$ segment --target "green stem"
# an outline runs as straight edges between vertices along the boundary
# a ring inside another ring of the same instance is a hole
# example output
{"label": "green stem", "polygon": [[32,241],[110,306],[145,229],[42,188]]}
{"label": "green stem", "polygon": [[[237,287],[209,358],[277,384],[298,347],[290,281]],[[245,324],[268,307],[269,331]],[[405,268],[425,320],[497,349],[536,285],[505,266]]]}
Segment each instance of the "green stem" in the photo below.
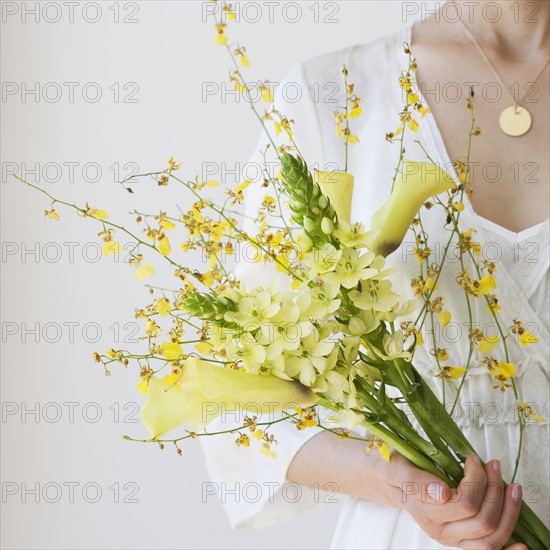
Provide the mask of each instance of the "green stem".
{"label": "green stem", "polygon": [[[361,390],[357,394],[363,401],[367,408],[380,415],[381,421],[407,441],[411,443],[422,453],[428,457],[443,469],[456,482],[449,485],[454,488],[459,483],[463,476],[463,469],[446,447],[440,448],[422,437],[408,424],[401,418],[399,409],[388,399],[385,403],[383,407],[378,403],[374,397],[365,391]],[[441,444],[441,440],[437,441]]]}
{"label": "green stem", "polygon": [[[441,470],[437,467],[433,461],[418,450],[408,441],[404,439],[398,434],[381,425],[379,422],[370,422],[364,419],[360,424],[370,432],[384,441],[419,468],[423,470],[431,473],[449,485],[452,485],[453,481]],[[329,409],[337,410],[334,404],[323,399],[319,404]]]}
{"label": "green stem", "polygon": [[[525,502],[522,502],[520,517],[524,525],[528,526],[543,544],[542,548],[546,549],[550,548],[550,531],[541,520]],[[527,546],[531,549],[531,546]]]}
{"label": "green stem", "polygon": [[[409,368],[415,380],[414,398],[410,399],[405,396],[415,416],[423,428],[430,423],[435,430],[462,460],[475,451],[462,432],[433,393],[430,388],[413,366],[404,362],[403,368]],[[523,502],[519,521],[514,532],[520,540],[526,544],[530,550],[535,549],[543,550],[550,547],[550,532],[528,505]],[[426,411],[437,411],[435,416],[426,415]]]}
{"label": "green stem", "polygon": [[449,485],[453,483],[451,479],[435,465],[433,461],[424,455],[406,441],[386,428],[378,424],[372,423],[365,420],[361,424],[369,430],[370,432],[379,437],[419,468],[423,470],[431,473]]}
{"label": "green stem", "polygon": [[[412,412],[434,447],[438,452],[430,457],[435,461],[458,483],[463,477],[463,469],[461,464],[449,449],[447,442],[451,435],[445,426],[440,426],[438,421],[446,412],[443,405],[437,400],[433,403],[427,406],[422,397],[422,388],[417,387],[415,383],[407,388],[402,387],[399,377],[395,377],[397,384]],[[454,450],[454,446],[450,447]],[[396,366],[395,369],[400,368]]]}

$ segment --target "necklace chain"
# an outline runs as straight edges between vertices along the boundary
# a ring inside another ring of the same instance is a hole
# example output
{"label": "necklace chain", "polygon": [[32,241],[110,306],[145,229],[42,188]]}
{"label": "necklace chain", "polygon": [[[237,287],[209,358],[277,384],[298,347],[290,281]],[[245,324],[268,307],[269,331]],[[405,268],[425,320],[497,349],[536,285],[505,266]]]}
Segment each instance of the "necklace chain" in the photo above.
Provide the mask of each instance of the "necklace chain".
{"label": "necklace chain", "polygon": [[[474,44],[479,53],[510,98],[515,107],[522,103],[529,91],[530,86],[517,101],[516,100],[502,79],[473,35],[460,16],[459,7],[456,3],[456,0],[451,0],[457,9],[458,20],[466,33]],[[539,71],[535,77],[530,83],[534,85],[544,71],[546,67],[550,62],[550,57],[549,57]]]}

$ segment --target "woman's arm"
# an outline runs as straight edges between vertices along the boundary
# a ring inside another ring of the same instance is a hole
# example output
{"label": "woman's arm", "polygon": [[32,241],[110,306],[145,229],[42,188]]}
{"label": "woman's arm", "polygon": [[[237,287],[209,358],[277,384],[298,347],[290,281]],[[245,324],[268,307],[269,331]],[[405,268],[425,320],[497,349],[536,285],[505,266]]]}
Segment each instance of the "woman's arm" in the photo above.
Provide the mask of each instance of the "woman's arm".
{"label": "woman's arm", "polygon": [[[306,485],[332,483],[337,485],[339,492],[408,511],[419,525],[430,537],[447,546],[480,550],[502,549],[511,536],[519,516],[522,496],[520,485],[514,484],[504,490],[499,461],[492,460],[484,468],[475,454],[468,457],[465,466],[465,476],[457,489],[452,490],[438,478],[417,468],[397,452],[392,453],[390,462],[384,461],[376,451],[366,454],[364,442],[348,439],[340,439],[327,432],[322,432],[306,442],[293,459],[287,473],[287,480]],[[528,550],[523,544],[514,544],[510,550]]]}

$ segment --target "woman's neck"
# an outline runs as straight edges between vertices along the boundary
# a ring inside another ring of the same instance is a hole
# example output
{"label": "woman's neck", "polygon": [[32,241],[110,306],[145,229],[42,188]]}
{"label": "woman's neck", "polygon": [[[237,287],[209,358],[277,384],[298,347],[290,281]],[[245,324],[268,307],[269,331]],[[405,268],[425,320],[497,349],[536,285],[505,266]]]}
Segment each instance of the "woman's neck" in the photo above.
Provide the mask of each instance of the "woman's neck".
{"label": "woman's neck", "polygon": [[550,0],[494,0],[490,2],[465,0],[448,0],[444,7],[446,20],[455,17],[457,8],[462,19],[481,45],[499,49],[503,54],[512,57],[520,57],[539,52],[547,54],[549,45]]}

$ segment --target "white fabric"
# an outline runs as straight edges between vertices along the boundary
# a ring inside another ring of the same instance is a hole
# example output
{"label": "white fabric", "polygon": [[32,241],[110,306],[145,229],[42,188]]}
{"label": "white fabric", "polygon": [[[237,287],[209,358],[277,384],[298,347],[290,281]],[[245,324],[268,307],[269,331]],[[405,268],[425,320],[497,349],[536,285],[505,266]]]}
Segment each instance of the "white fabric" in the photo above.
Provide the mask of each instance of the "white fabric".
{"label": "white fabric", "polygon": [[517,233],[511,231],[478,215],[481,230],[485,237],[485,243],[487,255],[502,262],[515,281],[519,285],[532,308],[537,309],[541,319],[547,328],[550,321],[550,307],[540,307],[545,304],[548,306],[549,294],[549,279],[547,275],[550,258],[550,218],[544,221]]}
{"label": "white fabric", "polygon": [[[276,95],[276,106],[289,118],[295,121],[295,140],[309,165],[343,165],[344,150],[341,138],[337,138],[332,111],[343,102],[341,66],[346,63],[357,94],[364,99],[362,116],[352,121],[352,131],[360,137],[360,144],[350,146],[349,171],[356,176],[352,217],[366,224],[388,196],[398,154],[398,145],[385,142],[385,134],[398,126],[403,101],[398,79],[407,61],[401,45],[410,41],[410,25],[399,32],[371,42],[321,56],[295,66],[285,81],[295,83],[303,93],[300,101],[292,102],[281,93]],[[518,386],[523,401],[532,403],[543,418],[548,419],[548,222],[519,235],[520,261],[510,262],[509,258],[498,261],[495,275],[503,327],[511,326],[514,318],[520,318],[541,341],[525,350],[509,338],[510,360],[516,364]],[[301,446],[320,430],[297,431],[292,425],[281,423],[272,429],[278,440],[277,459],[271,460],[253,449],[238,448],[234,443],[235,436],[202,438],[209,470],[214,481],[235,485],[272,483],[279,489],[275,496],[265,489],[257,502],[225,498],[226,511],[233,527],[261,527],[288,518],[316,504],[311,491],[303,490],[303,498],[293,504],[281,491],[288,466]],[[494,382],[475,352],[470,373],[462,391],[456,419],[483,459],[501,459],[504,478],[510,480],[518,443],[518,426],[511,389],[504,392],[490,388]],[[424,534],[407,512],[357,498],[343,497],[345,501],[332,544],[333,548],[389,549],[394,548],[444,548]],[[548,523],[549,461],[549,428],[547,422],[527,424],[524,433],[524,447],[517,478],[524,486],[524,495],[537,513]],[[465,366],[468,354],[467,317],[463,293],[454,280],[460,267],[455,263],[447,266],[445,276],[440,279],[437,293],[446,297],[445,305],[454,315],[448,328],[434,333],[439,337],[438,346],[449,349],[448,365]],[[456,177],[435,121],[430,114],[420,124],[419,132],[406,140],[406,157],[415,160],[426,160],[414,139],[420,139],[434,160]],[[398,265],[400,271],[393,283],[402,294],[411,294],[410,278],[418,274],[418,264],[411,251],[415,238],[409,233],[400,249],[391,256],[388,263]],[[490,233],[490,225],[476,215],[468,199],[460,218],[461,229],[477,228],[476,239],[482,244],[498,240],[502,249],[511,246],[510,232]],[[433,250],[435,244],[442,247],[448,238],[440,208],[423,211],[423,222]],[[417,350],[413,363],[428,377],[434,372],[435,364],[425,345]],[[256,284],[272,276],[264,266],[248,266],[240,271]],[[483,324],[492,320],[483,300],[472,300],[475,319]],[[252,215],[265,191],[257,184],[254,191],[247,190],[248,213]],[[526,240],[538,246],[537,263],[523,262],[530,249],[520,247]],[[435,392],[441,397],[441,379],[431,378]],[[454,398],[453,383],[446,384],[447,403]],[[456,343],[445,342],[441,337],[454,338],[453,330],[460,335]],[[262,136],[258,149],[262,149],[267,141]],[[212,429],[229,424],[218,422]],[[258,153],[253,160],[262,162]],[[339,93],[332,94],[336,84]],[[278,90],[290,90],[289,85]],[[424,337],[430,343],[431,334]]]}

